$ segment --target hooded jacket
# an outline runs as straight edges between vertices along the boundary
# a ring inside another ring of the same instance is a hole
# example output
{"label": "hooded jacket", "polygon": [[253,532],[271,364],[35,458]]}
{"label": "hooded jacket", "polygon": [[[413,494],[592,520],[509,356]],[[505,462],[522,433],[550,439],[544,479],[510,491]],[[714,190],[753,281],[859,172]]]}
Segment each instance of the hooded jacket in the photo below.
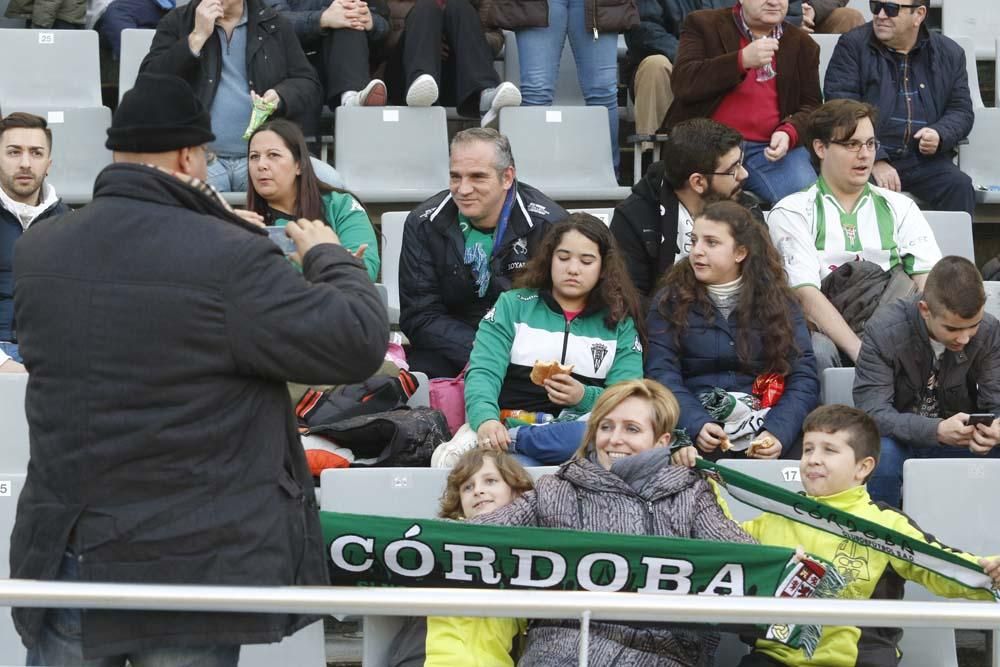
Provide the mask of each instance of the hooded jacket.
{"label": "hooded jacket", "polygon": [[522,182],[514,181],[515,199],[503,239],[495,240],[490,266],[491,278],[485,297],[478,297],[471,269],[464,262],[464,240],[458,221],[458,208],[448,190],[444,190],[416,207],[405,220],[399,271],[400,301],[400,327],[414,349],[435,360],[431,367],[417,369],[426,371],[432,376],[456,376],[468,362],[479,321],[493,305],[501,293],[511,288],[513,280],[536,252],[549,225],[569,217],[565,210],[538,190]]}
{"label": "hooded jacket", "polygon": [[[257,0],[246,0],[247,24],[246,76],[251,90],[261,94],[272,88],[278,93],[281,101],[274,115],[285,117],[299,124],[307,136],[315,129],[321,106],[321,87],[315,71],[306,58],[292,25],[275,8]],[[210,109],[221,79],[222,62],[221,41],[217,30],[206,42],[198,56],[192,54],[187,38],[194,27],[196,11],[202,0],[194,0],[189,4],[178,7],[165,15],[158,25],[149,52],[141,63],[140,71],[176,75],[188,82],[206,109]]]}
{"label": "hooded jacket", "polygon": [[[52,581],[68,548],[77,555],[81,580],[129,583],[280,586],[328,584],[328,576],[317,506],[285,381],[314,384],[362,382],[380,366],[387,345],[388,325],[384,305],[360,262],[337,244],[319,244],[305,254],[301,275],[263,231],[240,220],[211,189],[144,165],[112,164],[97,176],[93,201],[81,210],[39,223],[17,244],[15,309],[20,325],[20,350],[30,373],[25,401],[30,433],[30,460],[11,539],[11,577]],[[292,614],[202,613],[86,610],[82,616],[83,651],[87,659],[163,647],[276,642],[316,619]],[[27,647],[36,643],[45,610],[15,609],[14,622]]]}
{"label": "hooded jacket", "polygon": [[17,342],[14,318],[14,305],[13,298],[14,284],[13,267],[15,243],[30,226],[39,221],[62,214],[70,210],[56,195],[54,188],[46,182],[43,186],[42,205],[46,207],[25,226],[15,210],[16,204],[0,190],[0,341]]}
{"label": "hooded jacket", "polygon": [[[610,471],[588,459],[575,459],[563,464],[555,474],[541,477],[535,488],[501,509],[475,518],[472,522],[510,526],[533,526],[636,535],[652,535],[748,543],[756,542],[726,515],[709,483],[693,470],[669,464],[669,451],[664,448],[637,454],[616,462]],[[694,667],[709,664],[720,638],[716,632],[677,628],[664,624],[590,623],[589,660],[592,665],[628,665],[632,667]],[[580,624],[576,621],[534,621],[529,628],[527,645],[519,665],[576,666]],[[614,472],[624,465],[633,472],[628,481]]]}
{"label": "hooded jacket", "polygon": [[[931,372],[934,355],[926,325],[918,309],[919,296],[883,306],[868,320],[855,370],[854,397],[855,405],[872,416],[878,425],[880,434],[906,444],[924,447],[937,445],[938,418],[923,417],[914,413]],[[947,418],[958,412],[990,412],[1000,415],[1000,323],[990,313],[985,313],[978,330],[961,352],[944,351],[938,372],[937,391],[941,418]]]}

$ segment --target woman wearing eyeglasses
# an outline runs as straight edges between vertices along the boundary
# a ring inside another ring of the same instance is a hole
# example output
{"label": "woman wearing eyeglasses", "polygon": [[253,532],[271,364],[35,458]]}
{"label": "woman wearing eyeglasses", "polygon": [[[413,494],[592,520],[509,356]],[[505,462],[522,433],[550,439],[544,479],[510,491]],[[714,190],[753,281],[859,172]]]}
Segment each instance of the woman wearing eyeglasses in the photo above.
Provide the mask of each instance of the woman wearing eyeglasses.
{"label": "woman wearing eyeglasses", "polygon": [[909,0],[898,2],[869,2],[873,17],[870,23],[845,35],[839,40],[827,70],[824,89],[827,100],[846,98],[866,102],[881,110],[874,132],[881,143],[873,169],[873,180],[877,185],[896,192],[907,191],[924,201],[928,210],[975,211],[975,193],[971,179],[953,163],[955,147],[970,134],[974,118],[963,48],[947,36],[928,31],[924,24],[928,9],[928,0]]}

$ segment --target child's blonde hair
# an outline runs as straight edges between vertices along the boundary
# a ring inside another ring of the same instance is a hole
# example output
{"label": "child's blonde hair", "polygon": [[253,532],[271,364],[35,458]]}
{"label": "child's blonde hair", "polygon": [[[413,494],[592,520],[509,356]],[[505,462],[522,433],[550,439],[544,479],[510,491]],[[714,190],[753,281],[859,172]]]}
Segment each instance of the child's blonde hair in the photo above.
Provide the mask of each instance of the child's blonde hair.
{"label": "child's blonde hair", "polygon": [[633,397],[642,398],[650,404],[650,416],[655,439],[659,439],[664,433],[671,433],[676,427],[680,414],[680,407],[674,395],[665,387],[654,380],[644,378],[620,382],[605,389],[592,410],[583,441],[573,458],[586,458],[593,449],[599,424],[622,402]]}
{"label": "child's blonde hair", "polygon": [[464,453],[448,476],[445,489],[440,502],[439,518],[458,520],[465,518],[461,502],[461,486],[481,468],[487,458],[492,459],[503,480],[511,487],[513,497],[516,498],[533,488],[533,479],[520,463],[512,456],[503,451],[476,449]]}

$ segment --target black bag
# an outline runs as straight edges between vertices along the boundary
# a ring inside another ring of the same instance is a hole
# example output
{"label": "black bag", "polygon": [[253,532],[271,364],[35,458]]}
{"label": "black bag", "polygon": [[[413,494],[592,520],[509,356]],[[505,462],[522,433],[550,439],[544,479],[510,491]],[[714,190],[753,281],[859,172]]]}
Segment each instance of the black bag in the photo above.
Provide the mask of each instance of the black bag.
{"label": "black bag", "polygon": [[339,386],[325,392],[309,389],[296,406],[296,415],[301,426],[309,426],[338,422],[358,416],[375,414],[403,408],[415,391],[419,384],[415,377],[405,370],[400,370],[398,377],[387,375],[376,375],[362,383]]}
{"label": "black bag", "polygon": [[352,451],[355,459],[351,467],[429,467],[431,455],[436,447],[450,438],[447,422],[442,412],[424,407],[402,409],[368,415],[362,415],[333,423],[311,426],[306,434],[323,436]]}

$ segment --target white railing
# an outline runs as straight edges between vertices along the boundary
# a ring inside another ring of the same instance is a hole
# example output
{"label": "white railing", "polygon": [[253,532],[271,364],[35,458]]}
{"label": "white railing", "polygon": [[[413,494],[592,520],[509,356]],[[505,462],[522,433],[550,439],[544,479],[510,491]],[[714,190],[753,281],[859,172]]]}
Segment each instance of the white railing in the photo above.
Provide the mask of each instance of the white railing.
{"label": "white railing", "polygon": [[[578,618],[582,621],[581,646],[585,645],[590,621],[625,621],[756,624],[786,622],[874,627],[1000,629],[1000,605],[983,602],[930,602],[875,600],[827,600],[750,597],[605,593],[569,591],[338,587],[244,587],[46,582],[30,580],[0,580],[0,606],[167,610],[176,611],[222,611],[279,613],[432,616],[480,616],[559,619]],[[581,649],[579,665],[587,665],[587,652]]]}

